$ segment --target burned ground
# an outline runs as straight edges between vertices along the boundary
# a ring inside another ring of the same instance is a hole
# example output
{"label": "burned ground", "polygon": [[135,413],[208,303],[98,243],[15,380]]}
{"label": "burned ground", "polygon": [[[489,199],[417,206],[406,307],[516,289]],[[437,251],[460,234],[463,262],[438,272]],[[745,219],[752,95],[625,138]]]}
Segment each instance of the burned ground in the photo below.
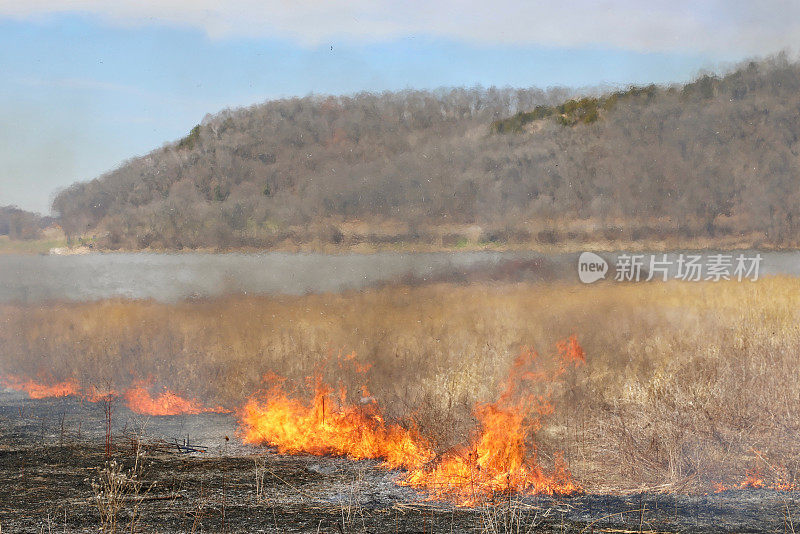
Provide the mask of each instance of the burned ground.
{"label": "burned ground", "polygon": [[[244,446],[235,433],[235,417],[224,414],[202,414],[142,419],[118,406],[114,427],[114,451],[109,459],[103,448],[103,411],[96,405],[71,398],[32,400],[16,393],[0,393],[0,430],[4,442],[0,450],[0,524],[4,532],[95,532],[101,525],[91,481],[101,479],[109,461],[117,461],[126,471],[135,464],[137,445],[141,455],[141,490],[122,499],[119,531],[128,530],[132,511],[138,507],[135,530],[139,532],[522,532],[534,531],[569,532],[732,532],[793,531],[793,519],[800,511],[795,493],[766,490],[738,490],[706,495],[652,492],[610,495],[584,494],[566,498],[498,496],[493,503],[463,509],[447,503],[426,501],[424,495],[394,483],[398,473],[381,468],[377,462],[305,455],[281,455],[271,450]],[[187,442],[204,452],[185,453],[179,448]]]}

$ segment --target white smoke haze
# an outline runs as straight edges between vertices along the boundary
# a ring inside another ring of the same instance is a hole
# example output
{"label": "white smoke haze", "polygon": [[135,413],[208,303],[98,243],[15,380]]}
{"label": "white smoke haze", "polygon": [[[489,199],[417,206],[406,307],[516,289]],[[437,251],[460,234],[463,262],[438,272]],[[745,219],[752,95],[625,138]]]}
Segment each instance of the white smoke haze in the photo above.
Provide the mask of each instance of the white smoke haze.
{"label": "white smoke haze", "polygon": [[744,1],[740,0],[714,0],[705,2],[656,0],[644,2],[631,0],[553,2],[448,0],[434,2],[418,0],[399,2],[352,0],[298,0],[291,2],[280,0],[232,0],[225,2],[209,0],[120,0],[112,2],[104,0],[43,0],[24,2],[0,0],[0,16],[27,18],[59,13],[91,14],[114,24],[163,24],[200,28],[213,38],[258,37],[285,38],[310,47],[338,40],[353,42],[378,42],[414,35],[451,39],[485,45],[537,45],[559,47],[606,47],[645,52],[688,52],[713,54],[728,57],[769,54],[781,49],[794,49],[800,38],[800,3],[789,0]]}

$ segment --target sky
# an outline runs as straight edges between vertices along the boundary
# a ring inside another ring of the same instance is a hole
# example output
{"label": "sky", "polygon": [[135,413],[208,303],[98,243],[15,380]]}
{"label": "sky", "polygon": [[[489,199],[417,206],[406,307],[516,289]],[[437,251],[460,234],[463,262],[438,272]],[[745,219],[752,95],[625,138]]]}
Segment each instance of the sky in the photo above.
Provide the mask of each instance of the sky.
{"label": "sky", "polygon": [[376,0],[55,0],[0,0],[0,203],[48,214],[54,193],[74,182],[90,180],[128,160],[183,136],[207,114],[281,97],[456,86],[579,87],[684,82],[707,70],[724,71],[739,61],[787,50],[793,55],[800,36],[800,1],[772,0],[693,0],[587,0],[550,2],[531,0],[412,0],[391,2]]}

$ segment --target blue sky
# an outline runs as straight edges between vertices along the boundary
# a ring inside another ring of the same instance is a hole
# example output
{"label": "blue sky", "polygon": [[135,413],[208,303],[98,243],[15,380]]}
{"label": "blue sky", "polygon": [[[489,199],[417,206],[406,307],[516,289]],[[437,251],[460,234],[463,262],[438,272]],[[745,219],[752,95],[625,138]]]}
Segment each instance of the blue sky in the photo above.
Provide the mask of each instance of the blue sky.
{"label": "blue sky", "polygon": [[[653,2],[644,10],[639,2],[520,3],[509,0],[490,2],[370,2],[330,0],[298,0],[289,11],[285,2],[246,0],[215,2],[173,0],[131,1],[72,0],[65,9],[62,2],[43,0],[24,6],[10,0],[0,0],[0,205],[12,204],[46,214],[54,191],[73,182],[91,179],[131,158],[180,137],[208,113],[285,96],[457,86],[575,86],[686,81],[703,69],[721,69],[740,59],[792,47],[796,27],[786,22],[792,3],[779,18],[739,2]],[[770,35],[754,35],[751,25],[773,25]]]}

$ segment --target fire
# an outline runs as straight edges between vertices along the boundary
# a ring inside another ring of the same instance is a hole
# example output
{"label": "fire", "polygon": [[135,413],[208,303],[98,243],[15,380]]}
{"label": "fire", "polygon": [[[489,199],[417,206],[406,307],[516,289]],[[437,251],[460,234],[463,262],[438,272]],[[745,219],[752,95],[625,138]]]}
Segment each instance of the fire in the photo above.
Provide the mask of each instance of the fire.
{"label": "fire", "polygon": [[94,403],[104,402],[113,400],[119,397],[119,392],[110,387],[100,388],[94,385],[87,388],[82,389],[81,394],[81,398],[89,402]]}
{"label": "fire", "polygon": [[764,488],[765,484],[763,479],[759,471],[755,469],[748,471],[746,479],[739,484],[738,489],[744,489],[748,488],[757,489]]}
{"label": "fire", "polygon": [[755,468],[747,470],[745,478],[738,483],[732,486],[727,486],[721,483],[714,483],[715,493],[719,493],[730,490],[759,489],[767,489],[786,492],[794,491],[798,488],[795,483],[791,482],[791,478],[787,470],[782,466],[777,468],[770,466],[773,475],[767,478],[771,479],[767,482],[760,469]]}
{"label": "fire", "polygon": [[181,397],[166,388],[158,397],[153,397],[148,390],[143,385],[138,384],[125,391],[123,396],[129,409],[133,412],[146,415],[161,416],[165,416],[185,414],[196,414],[215,411],[219,410],[207,408],[199,402],[195,400],[188,400]]}
{"label": "fire", "polygon": [[223,407],[209,408],[195,400],[188,400],[165,388],[160,395],[153,397],[143,383],[137,383],[121,393],[111,387],[99,388],[94,385],[87,387],[81,387],[74,379],[48,384],[13,375],[0,376],[0,383],[6,387],[16,390],[26,392],[31,399],[39,399],[72,396],[77,396],[89,402],[98,403],[123,397],[129,409],[136,413],[159,416],[186,414],[196,414],[210,412],[227,412]]}
{"label": "fire", "polygon": [[745,479],[733,486],[726,486],[720,483],[715,483],[715,494],[732,489],[744,490],[745,489],[767,489],[786,492],[795,491],[798,487],[793,481],[794,478],[786,467],[781,464],[774,464],[769,461],[764,453],[752,447],[751,451],[760,462],[767,467],[769,475],[765,477],[762,473],[761,465],[747,469]]}
{"label": "fire", "polygon": [[480,425],[480,432],[470,448],[444,455],[433,467],[421,466],[407,474],[402,483],[428,492],[433,497],[450,497],[463,504],[473,504],[498,493],[566,495],[578,492],[582,489],[572,478],[562,457],[557,455],[553,471],[545,472],[537,460],[535,444],[526,444],[526,437],[541,426],[540,416],[550,414],[554,408],[548,401],[548,395],[533,395],[535,383],[551,385],[570,367],[585,363],[585,355],[574,336],[558,344],[558,353],[555,358],[557,365],[555,371],[535,370],[539,355],[529,349],[524,349],[514,362],[503,392],[496,402],[477,406],[474,411]]}
{"label": "fire", "polygon": [[26,392],[31,399],[41,399],[55,397],[64,397],[78,394],[80,389],[77,383],[71,380],[49,384],[40,383],[14,375],[8,375],[0,377],[0,381],[4,386],[14,390]]}
{"label": "fire", "polygon": [[317,378],[315,382],[313,399],[310,404],[288,397],[283,390],[281,381],[273,385],[262,400],[251,398],[245,405],[242,418],[244,443],[267,444],[277,447],[279,452],[288,454],[305,453],[320,455],[339,455],[357,459],[383,459],[387,465],[393,468],[408,468],[422,464],[433,458],[431,447],[415,429],[406,429],[398,425],[387,425],[372,404],[360,407],[345,404],[341,401],[346,395],[346,390],[340,388],[338,401],[333,394],[333,390]]}
{"label": "fire", "polygon": [[[499,399],[495,403],[479,404],[473,409],[480,426],[471,445],[439,456],[434,446],[413,427],[409,428],[385,422],[371,396],[365,388],[362,393],[369,401],[366,405],[356,406],[346,403],[346,390],[340,387],[337,400],[332,388],[315,377],[313,400],[309,403],[287,396],[279,379],[266,393],[248,400],[241,414],[242,436],[246,443],[272,445],[282,453],[294,454],[339,455],[355,459],[381,459],[385,467],[405,470],[397,482],[425,492],[433,499],[449,498],[463,505],[470,505],[500,493],[567,495],[581,491],[560,456],[556,456],[554,469],[548,471],[538,462],[536,445],[529,442],[530,434],[539,429],[541,416],[551,413],[553,409],[548,400],[552,386],[566,370],[586,362],[584,353],[574,336],[558,344],[558,351],[554,358],[555,368],[550,370],[533,350],[524,349],[514,362]],[[545,391],[534,395],[535,385],[544,385]]]}

